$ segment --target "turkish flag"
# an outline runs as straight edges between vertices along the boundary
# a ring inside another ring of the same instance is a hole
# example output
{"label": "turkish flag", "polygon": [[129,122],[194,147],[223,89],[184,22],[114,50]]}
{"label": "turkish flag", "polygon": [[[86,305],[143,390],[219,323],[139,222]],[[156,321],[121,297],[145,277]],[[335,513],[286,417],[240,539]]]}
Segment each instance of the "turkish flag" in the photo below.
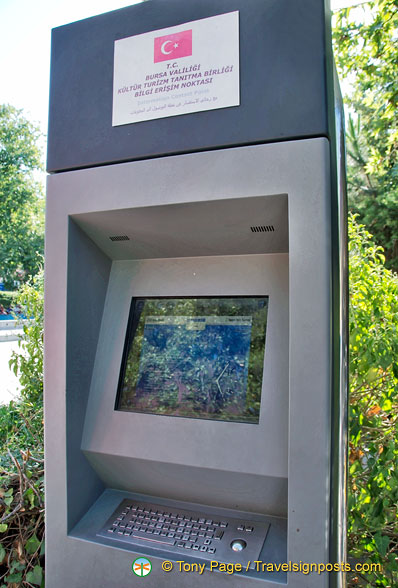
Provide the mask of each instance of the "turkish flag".
{"label": "turkish flag", "polygon": [[192,29],[155,38],[154,41],[154,63],[156,63],[168,60],[175,59],[192,55]]}

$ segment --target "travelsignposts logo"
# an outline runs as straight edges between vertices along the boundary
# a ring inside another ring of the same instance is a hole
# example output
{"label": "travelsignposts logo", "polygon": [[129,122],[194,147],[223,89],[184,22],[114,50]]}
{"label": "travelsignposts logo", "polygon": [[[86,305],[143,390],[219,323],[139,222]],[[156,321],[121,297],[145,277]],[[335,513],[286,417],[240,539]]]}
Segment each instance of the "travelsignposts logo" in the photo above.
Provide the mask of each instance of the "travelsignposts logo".
{"label": "travelsignposts logo", "polygon": [[151,561],[146,558],[142,557],[135,559],[132,565],[132,570],[135,575],[142,577],[150,574],[152,568]]}
{"label": "travelsignposts logo", "polygon": [[189,30],[154,38],[154,63],[190,56],[192,55],[192,29]]}

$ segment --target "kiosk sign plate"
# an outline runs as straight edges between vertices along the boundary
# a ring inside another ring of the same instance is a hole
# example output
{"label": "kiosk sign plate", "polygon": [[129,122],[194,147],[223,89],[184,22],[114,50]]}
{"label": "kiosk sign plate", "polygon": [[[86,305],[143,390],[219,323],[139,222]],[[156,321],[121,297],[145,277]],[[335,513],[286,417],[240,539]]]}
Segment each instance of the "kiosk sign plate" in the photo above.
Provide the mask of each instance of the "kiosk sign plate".
{"label": "kiosk sign plate", "polygon": [[224,14],[186,23],[172,27],[126,38],[115,41],[114,54],[113,115],[112,125],[114,126],[240,105],[239,68],[239,11]]}

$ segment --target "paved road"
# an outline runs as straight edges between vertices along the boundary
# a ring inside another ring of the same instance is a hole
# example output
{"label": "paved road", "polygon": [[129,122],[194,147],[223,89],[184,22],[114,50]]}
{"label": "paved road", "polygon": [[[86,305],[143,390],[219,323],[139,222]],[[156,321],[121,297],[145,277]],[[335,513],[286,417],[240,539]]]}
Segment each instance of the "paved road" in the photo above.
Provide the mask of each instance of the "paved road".
{"label": "paved road", "polygon": [[18,341],[0,341],[0,404],[5,404],[18,396],[19,388],[19,384],[18,380],[10,369],[9,370],[8,362],[11,357],[11,353],[18,350]]}

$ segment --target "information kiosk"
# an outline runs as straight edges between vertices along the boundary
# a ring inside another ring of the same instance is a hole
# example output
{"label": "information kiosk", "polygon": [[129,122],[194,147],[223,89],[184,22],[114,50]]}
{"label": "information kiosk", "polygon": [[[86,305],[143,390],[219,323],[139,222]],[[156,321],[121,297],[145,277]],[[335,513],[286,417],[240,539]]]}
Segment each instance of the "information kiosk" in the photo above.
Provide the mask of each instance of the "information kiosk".
{"label": "information kiosk", "polygon": [[258,587],[329,588],[343,585],[343,572],[309,572],[309,564],[322,564],[327,571],[344,560],[346,361],[346,249],[341,103],[333,70],[329,10],[322,0],[152,0],[53,30],[48,152],[45,335],[46,486],[46,585],[50,588],[90,588],[145,585],[155,587]]}

